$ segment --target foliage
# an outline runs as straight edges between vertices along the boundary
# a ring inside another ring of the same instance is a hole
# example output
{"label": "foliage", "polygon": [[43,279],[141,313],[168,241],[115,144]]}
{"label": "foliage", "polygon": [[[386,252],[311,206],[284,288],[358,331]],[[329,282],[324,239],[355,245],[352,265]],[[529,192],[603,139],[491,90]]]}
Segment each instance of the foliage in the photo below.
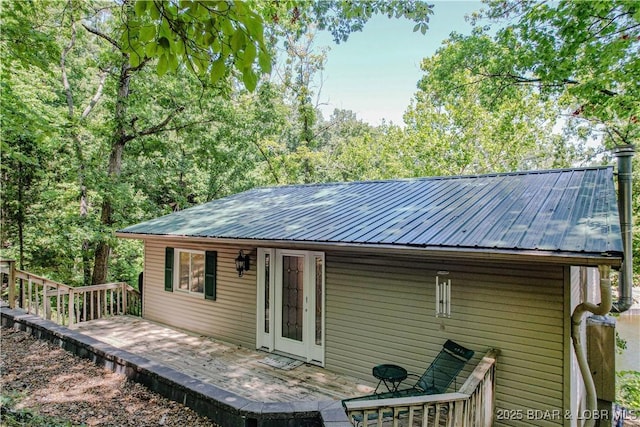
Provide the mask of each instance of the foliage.
{"label": "foliage", "polygon": [[36,67],[46,71],[50,62],[55,60],[59,54],[59,48],[46,30],[45,21],[50,2],[43,0],[30,0],[5,3],[0,10],[0,17],[2,24],[2,31],[0,35],[0,48],[3,73],[10,67],[15,67],[25,69]]}
{"label": "foliage", "polygon": [[497,97],[489,80],[478,80],[471,70],[459,66],[458,61],[466,57],[473,51],[480,55],[499,50],[500,46],[484,35],[464,38],[453,36],[433,57],[425,59],[422,64],[424,75],[418,84],[418,91],[405,115],[406,132],[416,175],[435,175],[472,174],[558,167],[567,167],[578,157],[566,136],[555,133],[553,129],[556,124],[553,103],[542,98],[529,86],[510,86]]}
{"label": "foliage", "polygon": [[[557,132],[557,116],[571,104],[564,95],[527,84],[510,85],[487,77],[478,81],[476,72],[499,66],[496,58],[516,61],[503,42],[480,32],[468,37],[455,35],[434,56],[423,61],[423,77],[406,115],[406,129],[391,124],[369,125],[347,110],[336,110],[326,119],[318,112],[321,86],[313,86],[327,59],[327,49],[314,46],[313,32],[324,27],[341,43],[376,13],[414,20],[416,31],[425,31],[432,8],[422,1],[230,2],[187,1],[95,2],[71,0],[63,3],[37,0],[3,4],[1,117],[1,162],[2,256],[22,258],[25,268],[71,286],[89,283],[93,277],[136,284],[142,263],[141,243],[114,237],[115,229],[261,185],[391,178],[500,171],[571,165],[594,154],[583,148],[593,129],[582,125],[577,115]],[[282,66],[271,66],[277,47],[284,47]],[[110,261],[104,276],[95,274],[96,265],[106,257]]]}
{"label": "foliage", "polygon": [[136,67],[150,58],[157,58],[156,72],[161,76],[167,72],[176,71],[183,65],[204,83],[217,83],[235,72],[248,90],[253,91],[257,86],[259,75],[270,73],[273,56],[273,46],[267,43],[269,35],[275,36],[279,33],[292,32],[297,35],[305,33],[312,22],[320,29],[329,29],[337,40],[346,41],[349,33],[360,30],[369,18],[378,13],[413,19],[416,23],[415,31],[426,31],[431,10],[430,4],[420,0],[400,1],[360,1],[348,2],[338,1],[302,2],[291,0],[279,2],[242,2],[183,0],[179,2],[142,0],[133,2],[124,2],[122,15],[127,17],[122,26],[119,40],[124,50],[128,53],[131,66]]}
{"label": "foliage", "polygon": [[616,402],[621,406],[628,409],[636,411],[640,411],[640,372],[636,371],[620,371],[616,373],[617,377],[616,386]]}
{"label": "foliage", "polygon": [[477,75],[491,79],[497,92],[507,86],[532,84],[539,88],[542,94],[556,97],[572,115],[590,121],[594,130],[604,132],[606,145],[634,143],[640,135],[640,88],[638,84],[640,73],[640,3],[626,0],[602,0],[586,2],[563,1],[551,2],[490,0],[486,17],[501,22],[511,22],[499,30],[495,38],[501,48],[500,52],[493,51],[488,54],[469,57],[464,63]]}
{"label": "foliage", "polygon": [[617,330],[615,334],[616,349],[616,353],[618,354],[622,354],[627,348],[627,341],[620,336]]}
{"label": "foliage", "polygon": [[19,427],[23,426],[38,427],[66,427],[73,426],[71,422],[40,414],[29,409],[16,409],[16,406],[19,401],[19,394],[7,394],[3,393],[0,396],[0,408],[2,425],[8,427]]}

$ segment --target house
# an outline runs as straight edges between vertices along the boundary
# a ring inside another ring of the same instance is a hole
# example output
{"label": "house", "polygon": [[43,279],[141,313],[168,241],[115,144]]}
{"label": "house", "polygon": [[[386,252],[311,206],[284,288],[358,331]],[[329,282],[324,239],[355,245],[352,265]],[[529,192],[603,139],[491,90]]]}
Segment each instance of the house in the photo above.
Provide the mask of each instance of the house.
{"label": "house", "polygon": [[398,364],[421,373],[448,337],[475,351],[478,359],[488,347],[500,349],[495,388],[496,425],[576,425],[585,407],[585,391],[572,341],[572,312],[583,301],[601,302],[599,270],[622,267],[623,248],[612,166],[482,175],[257,188],[119,230],[118,237],[144,240],[145,255],[143,317],[250,348],[285,353],[330,370],[371,381],[371,367],[382,362]]}

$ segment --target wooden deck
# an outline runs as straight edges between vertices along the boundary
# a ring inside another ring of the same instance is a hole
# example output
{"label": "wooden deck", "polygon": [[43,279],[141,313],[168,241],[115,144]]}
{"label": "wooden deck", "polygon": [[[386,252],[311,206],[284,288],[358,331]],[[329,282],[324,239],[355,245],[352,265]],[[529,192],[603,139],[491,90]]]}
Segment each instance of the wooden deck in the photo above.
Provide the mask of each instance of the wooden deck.
{"label": "wooden deck", "polygon": [[233,345],[202,336],[190,334],[132,316],[115,316],[76,324],[72,328],[84,334],[111,345],[167,366],[205,382],[212,384],[249,399],[265,402],[282,402],[328,400],[335,400],[367,394],[373,391],[371,383],[367,384],[356,378],[335,374],[317,366],[304,364],[291,370],[285,370],[272,367],[259,362],[271,354]]}

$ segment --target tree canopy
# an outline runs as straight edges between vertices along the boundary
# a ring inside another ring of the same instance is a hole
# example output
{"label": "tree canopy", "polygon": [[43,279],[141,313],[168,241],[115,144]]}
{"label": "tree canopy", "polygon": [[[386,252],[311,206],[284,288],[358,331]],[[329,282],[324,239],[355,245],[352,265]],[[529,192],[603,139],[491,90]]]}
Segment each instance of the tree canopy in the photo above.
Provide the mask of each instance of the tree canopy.
{"label": "tree canopy", "polygon": [[599,161],[589,138],[601,135],[603,147],[638,140],[638,5],[623,1],[541,3],[525,1],[489,2],[489,10],[474,19],[512,20],[493,33],[479,27],[469,37],[453,34],[437,53],[421,62],[423,74],[405,114],[405,126],[366,124],[350,110],[338,110],[324,118],[318,108],[319,88],[312,84],[330,54],[314,44],[314,31],[327,30],[342,44],[375,14],[410,20],[414,31],[426,32],[433,8],[424,1],[221,2],[203,1],[35,1],[3,3],[0,38],[1,72],[1,242],[4,256],[15,256],[29,269],[70,285],[122,280],[135,284],[142,260],[140,244],[114,238],[115,229],[260,185],[447,175],[570,166]]}
{"label": "tree canopy", "polygon": [[502,25],[495,36],[496,48],[488,49],[478,45],[486,44],[485,28],[480,28],[470,37],[460,37],[469,47],[455,62],[469,69],[477,78],[491,80],[491,93],[498,94],[510,86],[534,85],[544,95],[556,98],[567,114],[586,120],[593,131],[604,133],[605,143],[612,145],[635,143],[640,135],[640,87],[638,83],[640,74],[640,5],[637,1],[621,0],[602,0],[587,2],[563,1],[558,2],[525,0],[490,0],[488,10],[474,18],[487,18]]}

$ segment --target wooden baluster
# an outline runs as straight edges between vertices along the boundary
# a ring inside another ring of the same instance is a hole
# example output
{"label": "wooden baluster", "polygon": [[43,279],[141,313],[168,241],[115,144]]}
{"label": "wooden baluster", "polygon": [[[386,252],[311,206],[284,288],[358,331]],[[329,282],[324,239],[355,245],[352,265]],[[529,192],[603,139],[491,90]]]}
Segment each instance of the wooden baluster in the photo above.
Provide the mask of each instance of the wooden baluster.
{"label": "wooden baluster", "polygon": [[30,276],[28,278],[28,308],[27,312],[30,313],[31,313],[32,307],[32,299],[33,297],[32,280]]}
{"label": "wooden baluster", "polygon": [[88,320],[87,317],[87,292],[85,291],[83,291],[83,305],[82,309],[83,315],[82,320],[86,322]]}
{"label": "wooden baluster", "polygon": [[50,298],[48,294],[48,287],[45,281],[43,280],[42,279],[43,289],[43,309],[45,317],[47,320],[51,320],[51,309]]}
{"label": "wooden baluster", "polygon": [[39,301],[39,295],[38,286],[37,282],[34,282],[35,298],[35,315],[37,316],[41,315],[39,313],[40,302]]}
{"label": "wooden baluster", "polygon": [[81,323],[79,322],[83,319],[80,319],[80,298],[78,298],[78,305],[77,303],[75,307],[76,309],[76,322]]}
{"label": "wooden baluster", "polygon": [[24,282],[21,278],[20,280],[21,286],[21,307],[24,309],[26,309],[28,303],[27,294],[27,288],[28,287],[24,286]]}
{"label": "wooden baluster", "polygon": [[102,316],[102,309],[101,302],[102,292],[99,290],[97,290],[97,299],[96,297],[97,303],[97,317],[99,320]]}
{"label": "wooden baluster", "polygon": [[72,326],[74,322],[75,308],[75,302],[74,304],[75,297],[73,289],[69,289],[68,300],[68,326],[70,327]]}
{"label": "wooden baluster", "polygon": [[62,324],[63,324],[63,318],[61,308],[62,308],[61,299],[61,291],[60,286],[56,285],[56,306],[57,314],[56,312],[57,319],[57,323]]}
{"label": "wooden baluster", "polygon": [[424,427],[428,427],[429,423],[429,405],[427,404],[423,404],[422,407],[422,419],[421,426]]}

